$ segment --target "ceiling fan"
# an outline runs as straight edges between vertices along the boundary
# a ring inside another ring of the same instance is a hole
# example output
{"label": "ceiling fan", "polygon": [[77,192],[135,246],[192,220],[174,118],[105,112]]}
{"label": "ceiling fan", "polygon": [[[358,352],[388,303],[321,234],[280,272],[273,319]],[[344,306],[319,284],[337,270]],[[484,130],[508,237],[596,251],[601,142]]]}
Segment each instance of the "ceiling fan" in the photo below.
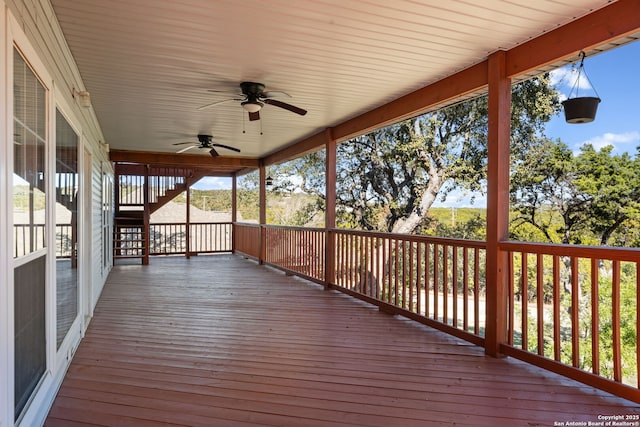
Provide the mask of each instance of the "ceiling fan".
{"label": "ceiling fan", "polygon": [[248,113],[250,122],[260,119],[259,111],[263,108],[265,104],[276,106],[300,115],[304,115],[308,112],[303,109],[287,103],[274,99],[280,97],[291,97],[287,93],[278,91],[265,91],[265,85],[260,83],[250,82],[241,82],[240,86],[243,97],[233,98],[215,102],[199,107],[198,110],[205,109],[223,103],[231,101],[239,101],[241,105]]}
{"label": "ceiling fan", "polygon": [[220,154],[216,151],[215,147],[223,148],[231,151],[240,152],[241,150],[237,148],[214,142],[211,135],[199,134],[197,136],[199,143],[189,142],[174,143],[173,145],[180,145],[191,144],[191,145],[176,152],[178,153],[182,153],[187,151],[193,148],[204,149],[209,149],[209,152],[212,157],[216,157]]}

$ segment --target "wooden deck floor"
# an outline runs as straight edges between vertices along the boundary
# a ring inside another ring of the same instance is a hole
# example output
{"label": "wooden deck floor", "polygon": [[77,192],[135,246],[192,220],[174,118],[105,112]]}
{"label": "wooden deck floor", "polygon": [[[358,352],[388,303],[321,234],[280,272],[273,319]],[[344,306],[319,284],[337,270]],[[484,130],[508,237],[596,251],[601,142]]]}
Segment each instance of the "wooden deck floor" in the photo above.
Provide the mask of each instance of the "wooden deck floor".
{"label": "wooden deck floor", "polygon": [[399,426],[463,425],[478,426],[550,426],[579,421],[598,422],[598,415],[640,414],[639,406],[515,360],[486,358],[482,349],[411,321],[381,313],[377,309],[335,291],[330,291],[234,255],[181,258],[152,258],[150,266],[124,265],[114,267],[86,336],[81,343],[46,422],[47,426],[104,425],[293,426],[336,426],[340,425]]}

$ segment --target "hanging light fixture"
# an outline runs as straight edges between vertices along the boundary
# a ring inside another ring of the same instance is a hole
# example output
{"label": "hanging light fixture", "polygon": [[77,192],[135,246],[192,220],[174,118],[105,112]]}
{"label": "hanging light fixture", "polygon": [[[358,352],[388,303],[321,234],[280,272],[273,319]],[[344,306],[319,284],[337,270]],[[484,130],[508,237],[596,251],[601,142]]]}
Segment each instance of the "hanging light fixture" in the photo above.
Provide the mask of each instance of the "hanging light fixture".
{"label": "hanging light fixture", "polygon": [[249,100],[241,103],[242,107],[248,112],[251,113],[255,113],[261,110],[264,105],[264,104],[256,100],[256,101]]}
{"label": "hanging light fixture", "polygon": [[[584,68],[584,60],[586,55],[582,50],[580,53],[581,61],[578,70],[575,82],[569,94],[569,98],[562,102],[564,110],[566,123],[579,124],[592,122],[595,118],[598,106],[601,101]],[[596,96],[579,96],[580,82],[582,74],[593,90]]]}

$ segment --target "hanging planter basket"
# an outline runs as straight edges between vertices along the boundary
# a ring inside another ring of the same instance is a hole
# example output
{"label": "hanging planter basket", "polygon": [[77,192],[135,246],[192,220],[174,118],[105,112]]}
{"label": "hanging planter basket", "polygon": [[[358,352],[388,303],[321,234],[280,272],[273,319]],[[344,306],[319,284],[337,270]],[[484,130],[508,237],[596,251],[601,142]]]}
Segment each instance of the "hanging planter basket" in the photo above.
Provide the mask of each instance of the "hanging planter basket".
{"label": "hanging planter basket", "polygon": [[595,119],[598,106],[601,100],[597,97],[578,97],[565,100],[562,103],[564,109],[565,119],[567,123],[576,124],[587,123],[591,122]]}
{"label": "hanging planter basket", "polygon": [[[580,51],[581,61],[578,71],[578,74],[574,85],[569,95],[569,99],[567,99],[561,103],[564,109],[565,117],[566,122],[572,124],[579,124],[592,122],[595,119],[598,106],[601,101],[595,90],[584,69],[584,63],[585,53]],[[597,96],[578,96],[580,81],[582,73]],[[575,97],[571,97],[575,91]]]}

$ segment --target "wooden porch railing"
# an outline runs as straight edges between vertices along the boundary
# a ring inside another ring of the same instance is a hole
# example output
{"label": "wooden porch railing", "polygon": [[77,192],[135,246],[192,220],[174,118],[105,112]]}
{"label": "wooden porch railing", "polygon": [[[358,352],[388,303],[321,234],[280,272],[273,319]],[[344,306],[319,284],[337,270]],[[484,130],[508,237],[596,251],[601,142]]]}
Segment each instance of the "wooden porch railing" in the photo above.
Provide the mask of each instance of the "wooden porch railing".
{"label": "wooden porch railing", "polygon": [[385,310],[403,315],[454,334],[482,346],[485,327],[484,292],[485,288],[484,277],[485,243],[481,242],[419,236],[347,230],[336,230],[336,267],[334,285],[361,296]]}
{"label": "wooden porch railing", "polygon": [[640,345],[638,341],[640,326],[640,253],[638,249],[510,242],[502,242],[501,249],[509,253],[510,284],[509,289],[509,331],[507,342],[502,345],[502,352],[633,400],[639,401],[640,373]]}
{"label": "wooden porch railing", "polygon": [[[148,203],[154,204],[178,187],[180,191],[184,191],[185,177],[192,173],[189,169],[182,168],[160,167],[155,167],[148,170],[149,179],[148,192]],[[117,202],[118,206],[139,206],[144,205],[145,171],[144,165],[128,165],[124,166],[119,166],[119,169],[127,169],[130,173],[122,173],[118,174],[118,198]]]}
{"label": "wooden porch railing", "polygon": [[149,172],[149,203],[156,203],[174,189],[179,188],[182,192],[185,182],[185,177],[189,175],[190,171],[183,168],[153,167]]}
{"label": "wooden porch railing", "polygon": [[264,226],[263,230],[265,237],[265,262],[274,266],[282,268],[319,283],[325,283],[325,230],[316,228],[289,227],[277,226]]}
{"label": "wooden porch railing", "polygon": [[233,233],[234,251],[255,259],[259,259],[261,246],[261,228],[259,224],[241,223],[235,223]]}
{"label": "wooden porch railing", "polygon": [[[231,222],[219,222],[215,223],[190,223],[189,254],[231,252],[232,250],[232,236],[233,228]],[[154,223],[150,225],[151,255],[187,254],[187,246],[186,231],[187,227],[185,223]]]}
{"label": "wooden porch railing", "polygon": [[[44,248],[46,239],[45,232],[46,231],[45,224],[14,224],[13,229],[14,257],[21,256],[29,252],[28,248]],[[55,252],[57,258],[70,258],[72,254],[72,224],[56,224],[56,247]]]}
{"label": "wooden porch railing", "polygon": [[[500,242],[500,250],[509,253],[509,285],[508,334],[501,346],[501,352],[640,403],[640,344],[638,340],[640,322],[640,250],[512,242]],[[235,250],[293,274],[303,276],[379,306],[381,310],[405,316],[483,346],[487,312],[485,306],[486,242],[346,230],[329,230],[247,224],[235,224]],[[326,253],[334,254],[335,263],[327,263]],[[328,251],[324,244],[335,240],[335,247]],[[327,265],[335,265],[335,271],[327,271]],[[261,244],[264,248],[261,260]]]}

